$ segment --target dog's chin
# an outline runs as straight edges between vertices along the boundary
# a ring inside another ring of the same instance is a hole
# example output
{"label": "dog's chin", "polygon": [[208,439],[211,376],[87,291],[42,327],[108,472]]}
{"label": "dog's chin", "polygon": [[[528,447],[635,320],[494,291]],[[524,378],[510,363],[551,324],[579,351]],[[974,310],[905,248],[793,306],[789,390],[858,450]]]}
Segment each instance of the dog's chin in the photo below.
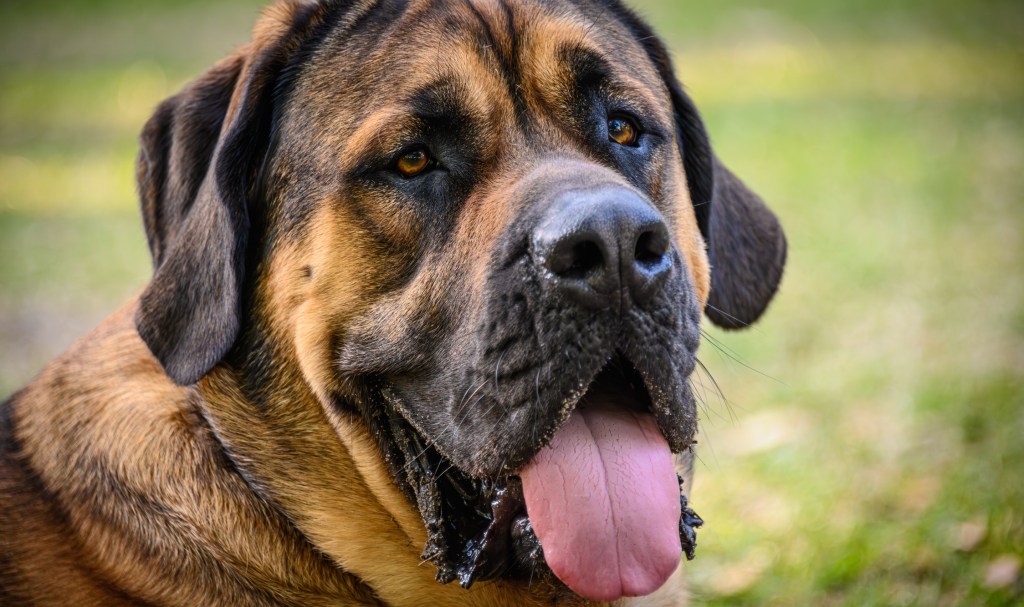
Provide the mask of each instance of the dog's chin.
{"label": "dog's chin", "polygon": [[[428,540],[421,557],[437,566],[437,580],[443,584],[457,580],[467,589],[476,581],[492,579],[519,580],[553,584],[556,593],[573,593],[553,573],[527,510],[529,487],[524,497],[523,472],[534,466],[540,452],[554,447],[537,445],[526,466],[514,473],[504,472],[484,478],[473,476],[465,472],[469,467],[450,460],[402,413],[410,409],[395,390],[384,384],[378,390],[383,401],[370,422],[397,482],[416,505],[428,530]],[[622,413],[651,420],[649,427],[656,428],[653,414],[658,405],[652,401],[652,385],[623,354],[616,353],[596,375],[582,395],[569,405],[571,410],[586,413],[590,408],[607,407],[611,403]],[[680,503],[678,532],[680,550],[692,559],[695,546],[695,530],[702,522],[687,506],[680,479],[673,477],[675,494]],[[568,420],[554,432],[554,441],[567,430]],[[668,444],[659,436],[668,456]],[[665,392],[657,383],[653,389]]]}

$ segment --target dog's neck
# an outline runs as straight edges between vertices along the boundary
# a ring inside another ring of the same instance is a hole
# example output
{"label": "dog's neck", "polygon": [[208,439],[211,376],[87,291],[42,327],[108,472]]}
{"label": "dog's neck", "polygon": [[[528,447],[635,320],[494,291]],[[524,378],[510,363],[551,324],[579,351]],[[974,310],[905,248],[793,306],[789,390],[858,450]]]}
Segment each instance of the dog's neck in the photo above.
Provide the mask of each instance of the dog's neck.
{"label": "dog's neck", "polygon": [[[380,454],[379,448],[359,413],[320,402],[285,355],[274,359],[279,365],[273,373],[255,367],[219,365],[200,382],[203,413],[228,456],[252,488],[284,514],[318,550],[369,586],[385,604],[468,605],[472,606],[582,604],[549,583],[479,582],[467,591],[454,584],[440,585],[435,579],[435,568],[420,557],[428,535],[418,512],[395,483]],[[252,393],[245,386],[260,386],[259,393]],[[247,360],[266,361],[267,357],[255,356]],[[250,381],[258,374],[260,382]]]}

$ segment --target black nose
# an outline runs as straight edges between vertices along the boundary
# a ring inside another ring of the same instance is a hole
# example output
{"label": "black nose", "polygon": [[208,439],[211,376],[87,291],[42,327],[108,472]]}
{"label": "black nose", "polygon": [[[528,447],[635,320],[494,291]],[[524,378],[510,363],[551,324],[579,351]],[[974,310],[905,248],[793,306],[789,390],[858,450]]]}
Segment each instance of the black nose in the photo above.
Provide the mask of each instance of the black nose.
{"label": "black nose", "polygon": [[532,243],[535,259],[542,267],[542,274],[566,295],[582,304],[592,308],[613,307],[620,310],[627,299],[636,304],[643,304],[659,292],[672,270],[671,242],[668,230],[660,214],[648,203],[629,189],[610,186],[584,190],[571,190],[558,194],[534,230]]}

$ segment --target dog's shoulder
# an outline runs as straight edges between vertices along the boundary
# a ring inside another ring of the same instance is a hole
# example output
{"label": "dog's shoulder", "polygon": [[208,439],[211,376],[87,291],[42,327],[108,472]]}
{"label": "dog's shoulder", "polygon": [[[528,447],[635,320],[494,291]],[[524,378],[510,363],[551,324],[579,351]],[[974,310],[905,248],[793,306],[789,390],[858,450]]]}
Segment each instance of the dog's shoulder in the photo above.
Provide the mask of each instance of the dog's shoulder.
{"label": "dog's shoulder", "polygon": [[362,605],[364,590],[348,576],[329,566],[279,513],[260,497],[236,468],[201,412],[200,389],[175,385],[139,337],[134,325],[135,302],[131,302],[52,362],[31,384],[4,403],[0,432],[0,605],[47,604],[108,605],[170,602],[201,604],[323,604],[322,596],[349,596]]}
{"label": "dog's shoulder", "polygon": [[192,417],[196,396],[193,389],[174,385],[139,338],[132,319],[135,303],[131,302],[106,320],[48,365],[36,379],[13,397],[6,408],[9,458],[24,466],[42,479],[51,491],[71,483],[100,469],[117,469],[145,465],[149,453],[161,457],[156,448],[176,452],[184,445],[181,439],[198,431],[200,425]]}
{"label": "dog's shoulder", "polygon": [[133,603],[92,570],[73,529],[92,506],[87,495],[79,495],[85,480],[96,471],[81,467],[81,453],[75,453],[72,445],[99,435],[101,429],[93,425],[94,411],[105,405],[104,390],[98,388],[104,380],[104,367],[110,369],[136,355],[124,340],[119,345],[114,337],[118,319],[116,315],[102,327],[82,340],[64,355],[53,362],[35,381],[0,404],[0,576],[0,605],[36,604],[125,605]]}

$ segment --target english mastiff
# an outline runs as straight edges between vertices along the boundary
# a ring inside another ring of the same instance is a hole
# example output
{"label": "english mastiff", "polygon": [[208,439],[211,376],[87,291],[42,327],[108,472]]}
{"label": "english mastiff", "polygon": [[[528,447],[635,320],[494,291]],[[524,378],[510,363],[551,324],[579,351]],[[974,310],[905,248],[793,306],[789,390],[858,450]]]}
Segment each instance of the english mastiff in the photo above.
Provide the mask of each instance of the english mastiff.
{"label": "english mastiff", "polygon": [[714,156],[697,110],[673,76],[669,54],[645,23],[616,0],[339,0],[278,3],[265,12],[249,43],[160,105],[142,132],[136,178],[155,273],[145,289],[3,405],[0,427],[0,603],[7,605],[418,605],[527,606],[597,604],[668,606],[686,601],[680,557],[692,555],[698,519],[686,503],[698,419],[692,382],[702,313],[721,326],[742,328],[759,317],[777,288],[787,248],[775,216]]}

